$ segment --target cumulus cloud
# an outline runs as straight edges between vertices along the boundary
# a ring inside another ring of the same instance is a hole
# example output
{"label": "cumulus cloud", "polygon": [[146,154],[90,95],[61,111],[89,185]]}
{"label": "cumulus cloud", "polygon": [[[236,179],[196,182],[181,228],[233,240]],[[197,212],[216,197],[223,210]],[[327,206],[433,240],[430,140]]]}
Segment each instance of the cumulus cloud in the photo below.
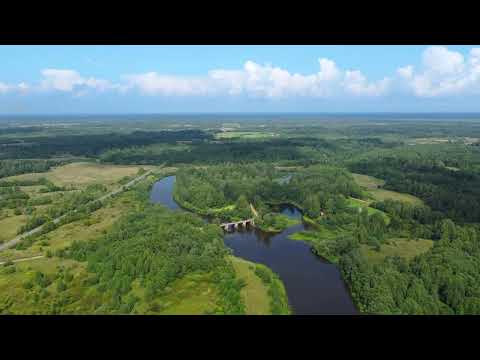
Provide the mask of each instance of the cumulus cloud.
{"label": "cumulus cloud", "polygon": [[208,78],[183,77],[159,74],[155,72],[149,72],[149,73],[130,75],[123,77],[127,82],[127,88],[137,88],[143,93],[150,95],[182,95],[204,95],[211,92],[208,82]]}
{"label": "cumulus cloud", "polygon": [[22,82],[18,84],[8,84],[1,82],[0,83],[0,94],[5,94],[10,92],[25,93],[30,89],[29,85],[23,82]]}
{"label": "cumulus cloud", "polygon": [[344,86],[347,92],[357,95],[377,96],[384,95],[388,90],[390,82],[390,78],[385,78],[379,81],[375,82],[368,82],[367,78],[359,71],[346,71],[345,75]]}
{"label": "cumulus cloud", "polygon": [[159,74],[155,72],[125,76],[129,89],[137,89],[146,94],[153,95],[212,95],[219,94],[238,95],[243,94],[254,97],[281,98],[292,96],[326,97],[345,90],[355,95],[377,95],[386,89],[387,85],[385,81],[378,83],[369,83],[365,76],[358,72],[361,78],[355,77],[356,73],[351,74],[342,72],[336,65],[333,60],[322,58],[319,61],[319,72],[305,75],[297,73],[291,73],[285,69],[267,64],[262,65],[250,60],[246,61],[242,69],[233,70],[223,69],[216,69],[209,71],[207,75],[202,77],[182,77]]}
{"label": "cumulus cloud", "polygon": [[411,79],[413,75],[413,72],[414,70],[412,65],[407,65],[409,66],[402,67],[397,69],[397,74],[401,77],[407,79]]}
{"label": "cumulus cloud", "polygon": [[450,50],[443,46],[433,46],[426,49],[422,55],[422,65],[419,71],[415,71],[412,66],[406,66],[397,70],[398,77],[414,95],[420,97],[432,97],[463,94],[466,95],[480,92],[480,48],[475,48],[471,49],[467,62],[461,53]]}
{"label": "cumulus cloud", "polygon": [[100,91],[112,90],[113,89],[120,90],[124,87],[118,84],[114,84],[107,80],[92,78],[94,77],[86,78],[82,77],[77,71],[68,69],[44,69],[41,73],[43,77],[40,84],[40,88],[44,90],[55,90],[63,92],[71,92],[78,89],[78,94],[85,94],[88,88]]}
{"label": "cumulus cloud", "polygon": [[459,94],[480,94],[480,48],[474,48],[465,56],[444,46],[432,46],[425,49],[419,57],[420,65],[404,65],[398,68],[395,73],[377,80],[371,80],[359,69],[340,69],[333,59],[318,58],[318,70],[312,73],[304,74],[269,64],[261,64],[251,60],[246,61],[241,68],[233,69],[214,68],[203,75],[195,76],[182,76],[153,71],[122,76],[119,83],[93,77],[84,77],[77,70],[48,68],[41,71],[41,80],[36,84],[30,85],[25,83],[11,84],[0,82],[0,93],[43,91],[71,92],[75,96],[83,96],[93,91],[98,92],[115,91],[119,93],[136,92],[152,96],[242,96],[273,99],[296,97],[327,98],[342,97],[378,97],[391,93],[400,93],[418,97],[438,97]]}

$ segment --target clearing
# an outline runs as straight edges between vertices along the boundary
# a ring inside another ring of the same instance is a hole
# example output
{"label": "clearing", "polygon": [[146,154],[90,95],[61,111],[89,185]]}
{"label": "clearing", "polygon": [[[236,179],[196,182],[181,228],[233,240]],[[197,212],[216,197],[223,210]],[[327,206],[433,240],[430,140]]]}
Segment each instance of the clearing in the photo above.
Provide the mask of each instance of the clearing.
{"label": "clearing", "polygon": [[374,200],[381,201],[388,199],[396,200],[406,202],[415,205],[422,205],[423,201],[417,197],[409,194],[397,192],[380,188],[385,184],[385,181],[371,176],[360,174],[352,173],[354,180],[370,194]]}
{"label": "clearing", "polygon": [[237,277],[245,281],[246,285],[241,291],[242,296],[246,307],[246,314],[251,315],[266,315],[271,314],[270,305],[270,300],[267,289],[260,278],[255,273],[255,264],[237,257],[229,256],[230,259],[237,275]]}
{"label": "clearing", "polygon": [[20,180],[46,178],[58,186],[85,186],[89,184],[96,184],[113,185],[123,178],[136,175],[140,168],[147,170],[155,168],[151,166],[131,166],[109,165],[86,162],[77,162],[54,168],[48,172],[42,173],[36,173],[24,174],[5,178],[5,180]]}
{"label": "clearing", "polygon": [[388,239],[388,244],[382,244],[380,250],[381,251],[376,251],[368,245],[362,244],[361,249],[362,254],[372,263],[381,263],[386,256],[398,256],[409,260],[420,254],[427,252],[433,245],[433,240],[419,239],[396,238]]}

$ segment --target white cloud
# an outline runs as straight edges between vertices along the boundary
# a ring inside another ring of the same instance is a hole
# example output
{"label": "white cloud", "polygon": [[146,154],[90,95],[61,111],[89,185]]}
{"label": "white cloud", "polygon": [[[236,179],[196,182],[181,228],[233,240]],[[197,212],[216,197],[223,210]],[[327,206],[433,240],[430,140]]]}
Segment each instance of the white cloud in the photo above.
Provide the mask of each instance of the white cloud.
{"label": "white cloud", "polygon": [[336,65],[334,61],[326,58],[321,58],[317,61],[319,61],[320,67],[320,72],[318,73],[318,77],[320,81],[331,81],[337,79],[340,74],[340,72]]}
{"label": "white cloud", "polygon": [[41,82],[42,88],[49,90],[54,89],[52,90],[66,91],[71,92],[74,87],[83,83],[83,79],[78,72],[73,70],[53,69],[45,69],[41,72],[44,78]]}
{"label": "white cloud", "polygon": [[[143,93],[151,95],[200,95],[227,94],[232,96],[243,94],[254,97],[277,98],[282,98],[290,96],[300,96],[323,97],[330,96],[342,90],[342,71],[338,68],[333,60],[323,58],[319,60],[320,69],[318,73],[304,75],[297,73],[291,73],[285,69],[268,64],[262,65],[249,60],[245,62],[243,68],[238,70],[216,69],[209,71],[205,77],[183,77],[159,74],[155,72],[125,76],[129,89],[137,89]],[[369,83],[363,75],[359,84],[351,84],[347,80],[347,87],[343,90],[356,95],[377,95],[384,91],[387,85],[385,81],[373,84]],[[352,86],[354,90],[350,91]]]}
{"label": "white cloud", "polygon": [[0,83],[0,94],[5,94],[11,92],[25,93],[30,89],[29,85],[23,82],[22,82],[18,84],[8,84],[1,82]]}
{"label": "white cloud", "polygon": [[9,91],[9,86],[7,84],[0,82],[0,94],[4,94]]}
{"label": "white cloud", "polygon": [[78,90],[77,94],[84,95],[87,93],[86,89],[88,88],[97,90],[101,92],[114,89],[120,90],[122,86],[118,84],[113,84],[107,80],[92,78],[94,77],[86,78],[82,77],[77,71],[68,69],[44,69],[41,73],[43,77],[40,84],[40,88],[44,90],[55,90],[65,92],[70,92]]}
{"label": "white cloud", "polygon": [[400,68],[396,71],[400,78],[399,81],[404,83],[407,89],[416,96],[421,97],[430,97],[473,94],[480,91],[480,49],[476,48],[471,49],[467,62],[461,53],[450,50],[443,46],[433,46],[426,49],[422,55],[422,68],[417,72],[410,66]]}
{"label": "white cloud", "polygon": [[428,72],[439,74],[456,74],[462,72],[464,67],[464,59],[463,55],[457,52],[448,50],[445,46],[433,46],[426,49],[423,53],[422,58],[423,64]]}
{"label": "white cloud", "polygon": [[412,65],[407,65],[409,66],[402,67],[397,69],[397,74],[402,77],[406,79],[411,79],[413,75],[414,70]]}
{"label": "white cloud", "polygon": [[480,94],[480,48],[472,48],[466,56],[442,46],[432,46],[425,49],[419,57],[420,65],[407,65],[399,67],[392,76],[386,76],[379,80],[372,81],[359,69],[340,69],[333,59],[318,58],[318,71],[306,74],[296,73],[271,64],[260,64],[250,60],[246,61],[242,67],[235,69],[215,68],[200,76],[178,76],[154,71],[122,76],[119,84],[108,80],[82,76],[78,71],[70,69],[45,69],[41,71],[42,78],[35,86],[24,83],[10,84],[0,82],[0,95],[14,91],[21,93],[39,91],[49,91],[70,92],[76,96],[83,96],[93,91],[98,92],[114,91],[124,93],[137,91],[142,94],[154,96],[242,96],[275,99],[298,97],[325,98],[358,97],[379,97],[388,93],[403,94],[419,97],[433,97],[457,95]]}
{"label": "white cloud", "polygon": [[360,71],[356,70],[357,71],[346,71],[345,78],[343,83],[346,91],[355,95],[378,96],[385,94],[387,92],[390,82],[390,78],[385,78],[379,81],[369,83],[367,79]]}
{"label": "white cloud", "polygon": [[189,95],[204,95],[210,92],[210,89],[208,85],[208,78],[181,77],[168,75],[162,75],[155,72],[148,72],[150,73],[130,75],[124,77],[127,81],[127,88],[138,88],[143,93],[150,95],[178,95],[182,96]]}

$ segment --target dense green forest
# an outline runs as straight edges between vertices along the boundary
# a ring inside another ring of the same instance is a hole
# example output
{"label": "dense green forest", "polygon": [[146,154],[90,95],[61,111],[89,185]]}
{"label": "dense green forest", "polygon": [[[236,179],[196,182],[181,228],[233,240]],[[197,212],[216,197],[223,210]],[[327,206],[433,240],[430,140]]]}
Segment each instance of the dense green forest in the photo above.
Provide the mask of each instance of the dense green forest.
{"label": "dense green forest", "polygon": [[[314,224],[312,230],[306,233],[302,239],[309,240],[317,253],[339,264],[356,302],[361,310],[368,313],[403,314],[448,314],[479,313],[480,236],[478,225],[458,225],[448,218],[449,212],[436,211],[428,205],[416,205],[394,200],[371,202],[371,209],[381,210],[368,212],[366,208],[349,207],[349,199],[365,197],[365,193],[354,181],[348,171],[339,167],[324,165],[315,165],[296,171],[288,181],[283,181],[285,174],[271,166],[259,163],[250,165],[227,165],[196,169],[186,168],[178,172],[175,193],[180,201],[195,210],[226,209],[221,215],[234,217],[251,216],[247,205],[252,202],[260,213],[261,218],[272,211],[271,204],[290,202],[303,209],[306,219]],[[398,237],[416,239],[432,239],[435,245],[427,252],[409,262],[397,256],[387,256],[381,263],[371,264],[359,250],[362,245],[379,250],[381,246]]]}
{"label": "dense green forest", "polygon": [[347,198],[352,197],[362,197],[362,191],[347,171],[338,167],[328,166],[312,166],[298,172],[288,181],[284,181],[288,176],[283,172],[276,170],[274,166],[260,163],[245,165],[236,165],[232,164],[212,166],[207,168],[183,168],[178,171],[175,187],[175,198],[185,207],[203,214],[219,217],[223,220],[243,219],[252,217],[250,203],[263,215],[269,215],[272,211],[272,204],[292,203],[303,209],[307,215],[313,218],[318,218],[322,212],[335,213],[347,207]]}
{"label": "dense green forest", "polygon": [[[117,221],[108,232],[100,235],[96,241],[75,241],[71,246],[58,250],[54,254],[47,252],[48,257],[54,256],[67,260],[71,259],[86,264],[86,272],[76,276],[64,267],[60,267],[52,274],[37,271],[24,281],[23,287],[27,293],[27,302],[36,309],[36,314],[69,314],[73,313],[118,314],[138,313],[138,306],[152,313],[159,313],[164,309],[158,300],[170,291],[169,286],[176,280],[195,274],[206,277],[215,288],[219,295],[212,314],[244,314],[245,306],[239,292],[245,284],[237,279],[231,263],[225,259],[229,252],[223,243],[221,230],[215,225],[207,225],[197,216],[184,212],[172,212],[159,205],[150,204],[148,199],[151,181],[133,190],[130,197],[133,205],[129,211]],[[8,313],[12,304],[7,294],[0,294],[0,312]],[[16,274],[16,266],[9,261],[2,272],[10,277]]]}
{"label": "dense green forest", "polygon": [[[1,243],[40,225],[44,229],[1,254],[0,289],[11,289],[13,283],[22,287],[0,294],[0,313],[23,313],[15,304],[26,304],[26,312],[57,314],[76,313],[114,314],[159,313],[171,309],[176,288],[199,287],[197,296],[215,303],[204,307],[209,314],[245,314],[247,307],[243,294],[248,286],[238,275],[228,258],[231,253],[222,240],[223,234],[217,223],[255,217],[256,226],[265,232],[279,232],[302,221],[306,230],[291,235],[291,239],[307,242],[313,252],[338,266],[358,309],[363,313],[382,314],[480,314],[480,122],[475,119],[406,119],[377,116],[367,117],[297,115],[293,116],[200,116],[196,119],[186,116],[161,118],[149,117],[112,119],[106,118],[8,120],[0,125],[0,207]],[[135,177],[135,171],[108,183],[95,173],[86,175],[81,186],[66,185],[52,176],[7,178],[16,175],[49,172],[79,159],[100,167],[128,170],[128,165],[168,167],[168,174],[175,174],[174,198],[187,212],[170,210],[150,202],[148,197],[154,180],[150,178],[122,195],[127,201],[120,203],[95,201],[112,189],[122,186]],[[271,313],[290,313],[281,279],[265,266],[257,264],[250,269],[270,295]],[[44,256],[44,268],[18,264],[11,261],[40,255]],[[293,220],[279,213],[284,204],[290,204],[301,210],[301,219]],[[51,270],[49,261],[63,265]],[[59,223],[52,221],[64,215]]]}
{"label": "dense green forest", "polygon": [[374,176],[386,180],[384,188],[412,194],[421,198],[434,210],[441,211],[451,218],[461,222],[480,222],[480,174],[478,170],[480,153],[467,147],[449,146],[435,146],[419,146],[411,148],[366,153],[359,159],[350,164],[350,170]]}
{"label": "dense green forest", "polygon": [[455,225],[451,220],[445,220],[441,225],[441,239],[436,241],[432,249],[408,262],[399,257],[387,257],[382,263],[373,265],[366,260],[354,245],[340,258],[340,265],[345,279],[350,285],[352,294],[363,312],[381,314],[478,314],[480,310],[480,230],[476,227]]}
{"label": "dense green forest", "polygon": [[30,173],[38,173],[45,172],[52,168],[52,167],[62,165],[66,163],[66,161],[50,160],[0,160],[0,178],[12,176],[21,174]]}
{"label": "dense green forest", "polygon": [[34,136],[30,137],[23,142],[14,146],[4,146],[0,148],[0,159],[27,159],[31,158],[38,159],[64,155],[85,156],[94,156],[98,155],[102,152],[115,148],[121,148],[144,145],[159,143],[175,143],[178,141],[201,141],[212,137],[200,130],[180,130],[178,131],[158,131],[154,132],[140,131],[136,131],[126,134],[111,133],[101,134],[84,134],[75,135],[63,134],[55,136]]}

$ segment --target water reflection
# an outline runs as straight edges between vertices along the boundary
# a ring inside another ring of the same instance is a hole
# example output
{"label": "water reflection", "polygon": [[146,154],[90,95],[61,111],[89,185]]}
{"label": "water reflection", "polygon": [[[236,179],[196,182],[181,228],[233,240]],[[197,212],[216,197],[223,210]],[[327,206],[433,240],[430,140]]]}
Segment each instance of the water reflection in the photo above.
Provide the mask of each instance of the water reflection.
{"label": "water reflection", "polygon": [[[296,314],[358,314],[349,293],[342,279],[338,268],[313,253],[310,246],[306,242],[292,240],[287,238],[292,234],[306,229],[306,224],[300,223],[289,228],[278,234],[265,233],[257,229],[249,228],[245,229],[241,228],[237,231],[225,233],[224,238],[225,244],[233,250],[234,255],[255,262],[265,264],[280,276],[286,288],[290,304]],[[152,189],[151,198],[153,202],[160,203],[171,209],[179,209],[172,196],[175,177],[171,176],[163,179],[155,184]],[[290,217],[301,219],[302,214],[297,208],[287,205],[279,205],[280,212]]]}

